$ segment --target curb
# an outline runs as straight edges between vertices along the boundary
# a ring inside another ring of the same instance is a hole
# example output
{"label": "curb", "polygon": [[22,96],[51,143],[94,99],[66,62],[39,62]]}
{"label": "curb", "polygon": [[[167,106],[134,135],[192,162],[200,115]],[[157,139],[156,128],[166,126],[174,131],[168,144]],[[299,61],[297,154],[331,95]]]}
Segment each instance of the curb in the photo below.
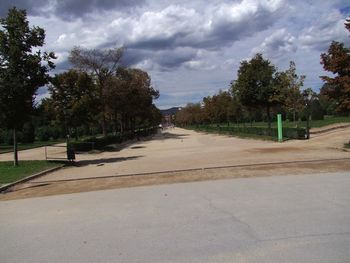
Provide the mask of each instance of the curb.
{"label": "curb", "polygon": [[4,185],[0,187],[0,193],[2,193],[9,189],[10,188],[18,184],[23,183],[28,181],[42,176],[47,174],[58,170],[62,168],[64,166],[60,166],[56,167],[49,169],[43,171],[29,176],[14,182]]}
{"label": "curb", "polygon": [[256,167],[262,167],[272,165],[295,164],[302,164],[319,162],[336,161],[343,161],[350,160],[350,158],[338,158],[334,159],[324,159],[304,160],[294,161],[272,162],[263,163],[243,164],[223,166],[214,166],[210,167],[194,168],[174,170],[157,171],[151,172],[136,173],[124,174],[104,176],[94,177],[86,177],[82,178],[66,179],[47,181],[40,181],[40,183],[55,183],[64,182],[77,181],[92,180],[112,178],[119,178],[130,177],[150,175],[169,174],[183,172],[209,171],[219,169],[235,168]]}

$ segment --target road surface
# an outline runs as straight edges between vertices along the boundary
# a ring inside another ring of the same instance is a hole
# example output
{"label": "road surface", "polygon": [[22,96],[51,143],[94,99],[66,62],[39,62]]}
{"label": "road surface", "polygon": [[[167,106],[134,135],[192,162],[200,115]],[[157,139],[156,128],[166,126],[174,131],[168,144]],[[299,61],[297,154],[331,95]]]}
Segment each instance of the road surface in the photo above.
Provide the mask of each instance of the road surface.
{"label": "road surface", "polygon": [[350,262],[350,172],[338,173],[247,178],[153,186],[107,190],[0,202],[0,248],[1,262],[132,262],[267,262],[286,262],[331,263]]}

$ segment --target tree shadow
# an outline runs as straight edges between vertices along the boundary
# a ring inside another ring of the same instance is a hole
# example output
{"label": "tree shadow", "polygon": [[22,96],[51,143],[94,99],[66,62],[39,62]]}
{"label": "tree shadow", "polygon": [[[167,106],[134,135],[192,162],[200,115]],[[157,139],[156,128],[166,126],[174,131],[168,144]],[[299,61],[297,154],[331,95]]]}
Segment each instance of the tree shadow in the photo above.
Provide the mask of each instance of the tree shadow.
{"label": "tree shadow", "polygon": [[131,147],[131,149],[142,149],[147,147],[145,146],[135,146]]}
{"label": "tree shadow", "polygon": [[156,134],[150,139],[153,140],[158,140],[175,139],[183,139],[189,136],[189,134],[175,134],[167,132],[163,132],[161,133]]}
{"label": "tree shadow", "polygon": [[109,163],[113,163],[125,161],[138,159],[145,156],[131,156],[127,157],[119,157],[109,158],[105,158],[90,160],[83,160],[75,162],[75,165],[79,167],[89,165],[103,165]]}

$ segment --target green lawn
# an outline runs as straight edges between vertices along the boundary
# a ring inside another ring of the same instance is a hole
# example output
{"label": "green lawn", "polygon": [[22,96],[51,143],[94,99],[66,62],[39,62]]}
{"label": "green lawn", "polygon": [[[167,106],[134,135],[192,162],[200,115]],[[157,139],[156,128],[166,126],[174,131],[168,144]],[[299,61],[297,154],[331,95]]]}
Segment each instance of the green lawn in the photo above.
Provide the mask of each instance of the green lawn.
{"label": "green lawn", "polygon": [[[326,116],[324,120],[310,121],[310,128],[314,127],[316,128],[325,126],[337,123],[350,123],[350,116],[348,117],[334,117],[330,116],[328,117]],[[288,128],[292,128],[296,127],[296,125],[300,128],[305,128],[306,126],[306,121],[302,121],[295,123],[292,121],[283,121],[282,126]],[[255,127],[266,127],[268,126],[266,122],[253,122],[252,124],[250,123],[242,123],[238,124],[234,123],[230,123],[230,126],[251,126],[251,125]],[[222,126],[226,126],[229,124],[225,123],[220,123],[222,124],[213,124],[213,126],[219,125]],[[273,122],[272,123],[272,127],[277,127],[277,122],[275,121]]]}
{"label": "green lawn", "polygon": [[33,174],[52,168],[61,166],[63,165],[62,163],[45,161],[19,161],[19,166],[15,167],[13,166],[13,162],[11,161],[8,161],[4,162],[0,162],[0,185],[9,183],[14,182],[21,179]]}
{"label": "green lawn", "polygon": [[[62,140],[46,141],[36,141],[33,143],[29,144],[25,144],[19,143],[18,145],[18,149],[21,150],[25,150],[39,147],[51,145],[64,142],[67,141],[64,139],[60,139]],[[13,146],[11,145],[0,144],[0,155],[1,153],[12,152],[13,150]]]}

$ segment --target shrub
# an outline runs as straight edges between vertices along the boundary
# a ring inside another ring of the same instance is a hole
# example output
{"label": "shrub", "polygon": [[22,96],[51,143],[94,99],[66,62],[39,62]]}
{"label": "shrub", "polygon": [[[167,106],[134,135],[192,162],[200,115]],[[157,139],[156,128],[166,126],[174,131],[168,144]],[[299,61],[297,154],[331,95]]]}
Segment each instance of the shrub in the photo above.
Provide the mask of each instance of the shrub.
{"label": "shrub", "polygon": [[[2,130],[0,134],[1,140],[0,138],[1,143],[3,143],[9,145],[13,145],[13,130]],[[17,132],[17,142],[19,142],[19,143],[23,141],[23,133],[21,132]]]}
{"label": "shrub", "polygon": [[58,127],[57,127],[53,126],[55,127],[50,127],[49,131],[50,135],[51,138],[52,136],[52,139],[56,140],[60,138],[61,136],[62,138],[62,133],[63,133],[61,129]]}
{"label": "shrub", "polygon": [[71,142],[70,144],[75,150],[76,151],[89,151],[93,149],[102,149],[106,146],[112,144],[118,144],[124,141],[125,141],[136,138],[150,135],[156,132],[158,128],[151,127],[149,128],[141,128],[133,131],[129,131],[122,133],[118,133],[114,135],[109,135],[105,137],[90,137],[78,142]]}
{"label": "shrub", "polygon": [[33,124],[29,122],[30,123],[25,123],[22,130],[22,138],[21,142],[24,143],[33,143],[35,139],[35,132]]}
{"label": "shrub", "polygon": [[46,126],[42,126],[44,127],[39,127],[36,131],[36,137],[37,137],[39,141],[46,141],[50,140],[51,136],[50,128]]}

